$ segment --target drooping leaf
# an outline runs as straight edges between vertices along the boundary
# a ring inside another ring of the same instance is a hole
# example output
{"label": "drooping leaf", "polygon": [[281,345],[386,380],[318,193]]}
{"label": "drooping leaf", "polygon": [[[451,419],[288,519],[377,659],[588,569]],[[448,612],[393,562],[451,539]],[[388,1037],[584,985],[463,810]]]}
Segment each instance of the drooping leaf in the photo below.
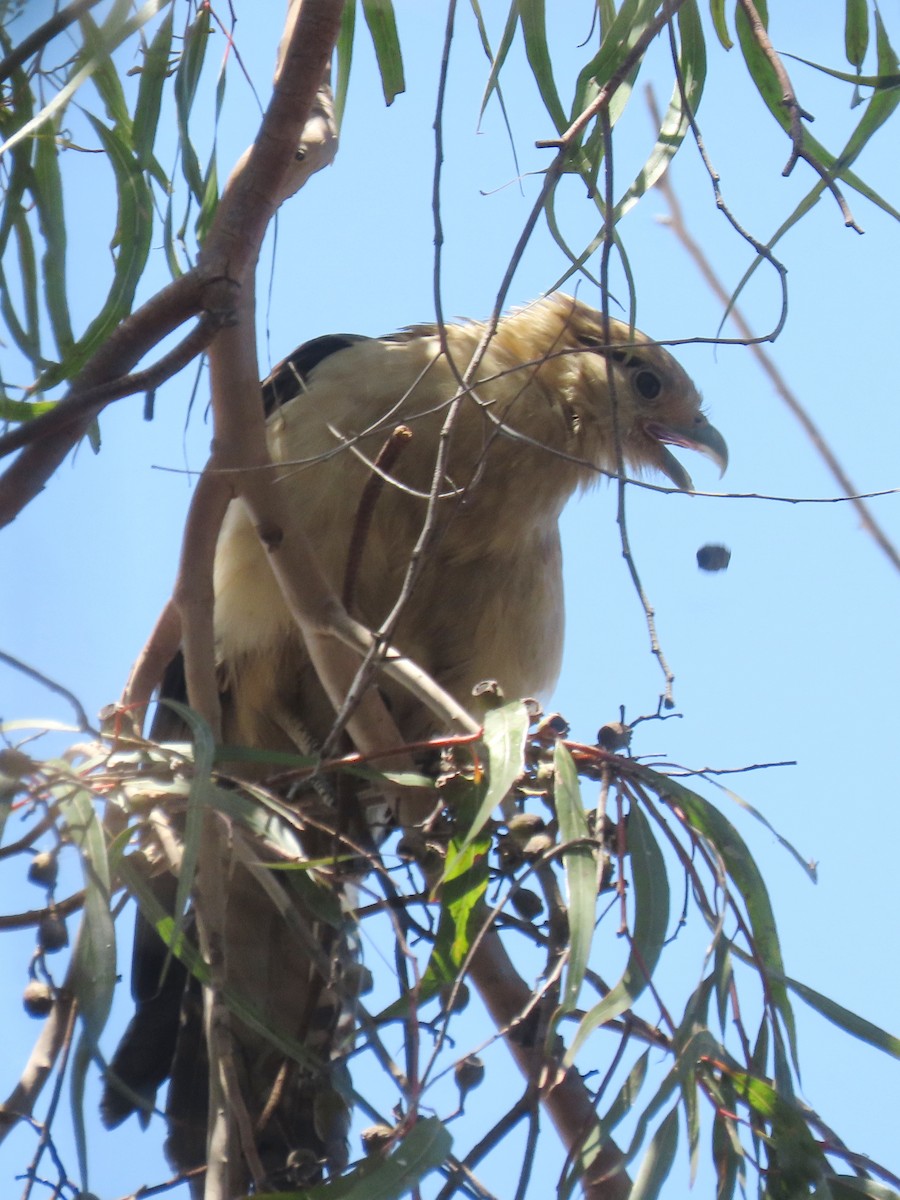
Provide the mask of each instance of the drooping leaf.
{"label": "drooping leaf", "polygon": [[864,1018],[804,984],[790,978],[785,979],[787,987],[828,1020],[846,1032],[896,1058],[900,1058],[900,1038],[890,1034]]}
{"label": "drooping leaf", "polygon": [[710,0],[710,12],[715,30],[721,44],[725,50],[730,50],[734,44],[729,33],[725,16],[725,0]]}
{"label": "drooping leaf", "polygon": [[85,1133],[84,1090],[89,1065],[97,1053],[98,1042],[109,1015],[116,978],[115,932],[110,911],[110,876],[104,836],[90,793],[81,787],[63,783],[57,791],[57,799],[71,839],[81,852],[85,883],[85,901],[69,973],[81,1022],[81,1032],[72,1059],[70,1087],[72,1115],[80,1174],[83,1190],[88,1190],[87,1142]]}
{"label": "drooping leaf", "polygon": [[151,162],[161,110],[164,85],[169,73],[172,48],[174,7],[172,7],[164,18],[144,54],[133,121],[133,145],[135,156],[140,167],[147,170]]}
{"label": "drooping leaf", "polygon": [[559,96],[554,77],[552,63],[547,42],[545,0],[518,0],[518,8],[528,61],[545,107],[557,132],[562,134],[569,124]]}
{"label": "drooping leaf", "polygon": [[580,1023],[564,1059],[566,1066],[573,1063],[581,1046],[593,1030],[627,1010],[644,990],[657,964],[666,935],[669,916],[669,890],[664,859],[645,816],[634,804],[629,814],[628,841],[634,898],[634,926],[632,934],[632,949],[622,976],[605,997],[586,1014]]}
{"label": "drooping leaf", "polygon": [[[499,77],[513,41],[519,19],[518,0],[512,0],[504,27],[496,53],[492,56],[492,65],[482,98],[479,113],[479,121],[483,116],[492,93],[499,87]],[[480,8],[476,0],[471,0],[482,29],[484,25]]]}
{"label": "drooping leaf", "polygon": [[678,1142],[678,1106],[672,1108],[661,1123],[651,1139],[634,1180],[630,1194],[630,1200],[654,1200],[662,1194],[662,1189],[668,1183]]}
{"label": "drooping leaf", "polygon": [[182,863],[178,878],[175,903],[176,936],[180,936],[190,894],[194,881],[202,836],[207,795],[215,754],[215,740],[208,725],[193,709],[175,700],[167,699],[162,702],[167,708],[171,708],[190,730],[193,737],[193,757],[194,765],[186,809]]}
{"label": "drooping leaf", "polygon": [[62,180],[57,159],[57,149],[53,129],[46,127],[37,140],[34,157],[34,186],[32,196],[37,211],[41,235],[43,239],[42,274],[45,302],[59,356],[64,358],[74,346],[74,337],[71,325],[66,276],[67,229],[64,209]]}
{"label": "drooping leaf", "polygon": [[390,105],[397,95],[405,91],[405,83],[401,50],[392,0],[362,0],[363,14],[371,36],[381,77],[383,92],[386,104]]}
{"label": "drooping leaf", "polygon": [[565,848],[562,855],[566,879],[569,934],[569,953],[560,1005],[563,1012],[576,1006],[587,967],[594,933],[598,879],[598,870],[595,852],[589,841],[589,832],[576,768],[571,754],[560,739],[554,749],[554,795],[560,838]]}
{"label": "drooping leaf", "polygon": [[182,53],[175,76],[174,92],[182,167],[182,172],[194,198],[198,204],[203,202],[204,186],[197,155],[190,136],[189,121],[203,68],[211,30],[211,20],[209,8],[203,4],[184,33]]}
{"label": "drooping leaf", "polygon": [[[481,832],[493,812],[505,800],[517,778],[521,775],[524,767],[524,754],[529,725],[528,709],[518,700],[487,712],[484,719],[483,740],[488,759],[488,784],[471,826],[465,833],[459,844],[461,850],[465,850]],[[454,859],[448,856],[447,869],[453,868]]]}
{"label": "drooping leaf", "polygon": [[845,0],[845,50],[847,58],[851,65],[860,70],[868,47],[869,30],[868,13],[868,0]]}
{"label": "drooping leaf", "polygon": [[335,120],[339,131],[341,126],[345,109],[352,63],[356,13],[356,3],[345,3],[342,12],[340,30],[336,45],[336,80],[334,92],[334,104]]}
{"label": "drooping leaf", "polygon": [[791,1005],[783,982],[784,968],[774,915],[765,882],[748,848],[732,824],[708,801],[670,777],[660,775],[641,765],[635,765],[634,773],[655,793],[668,799],[683,815],[691,827],[710,842],[724,862],[729,875],[746,909],[753,940],[753,949],[759,965],[769,976],[770,993],[786,1025],[791,1046],[792,1056],[796,1060],[795,1032]]}
{"label": "drooping leaf", "polygon": [[658,181],[681,146],[689,126],[689,114],[697,110],[701,101],[706,75],[706,48],[702,25],[696,0],[689,0],[678,12],[677,20],[679,29],[679,58],[683,87],[676,83],[653,149],[632,183],[616,206],[615,217],[616,222]]}

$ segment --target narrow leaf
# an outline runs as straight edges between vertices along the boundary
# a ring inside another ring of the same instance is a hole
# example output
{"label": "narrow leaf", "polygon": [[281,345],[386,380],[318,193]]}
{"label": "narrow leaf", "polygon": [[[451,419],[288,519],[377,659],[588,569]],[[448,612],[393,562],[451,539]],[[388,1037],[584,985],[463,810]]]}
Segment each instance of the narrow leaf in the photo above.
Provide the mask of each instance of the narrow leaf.
{"label": "narrow leaf", "polygon": [[629,816],[628,839],[634,895],[634,911],[633,948],[621,978],[603,999],[587,1013],[580,1023],[564,1060],[567,1067],[573,1063],[581,1046],[593,1030],[630,1008],[647,985],[648,975],[652,976],[664,943],[669,919],[669,891],[664,858],[643,814],[637,806],[632,806]]}
{"label": "narrow leaf", "polygon": [[759,962],[769,977],[770,993],[787,1026],[794,1058],[796,1058],[794,1023],[789,999],[783,981],[784,969],[774,915],[766,886],[758,867],[747,846],[734,827],[714,806],[670,777],[660,775],[638,764],[634,771],[653,791],[669,800],[695,830],[709,841],[721,857],[746,909],[753,937],[753,946]]}
{"label": "narrow leaf", "polygon": [[44,296],[54,338],[60,357],[65,357],[75,343],[70,321],[66,281],[67,230],[63,201],[62,180],[57,159],[57,148],[53,132],[45,130],[37,140],[34,159],[35,185],[32,192],[45,249],[42,259]]}
{"label": "narrow leaf", "polygon": [[[496,54],[493,56],[491,69],[482,98],[479,113],[479,121],[483,115],[493,92],[499,85],[499,76],[513,41],[519,18],[519,13],[517,0],[512,0]],[[480,15],[480,9],[473,0],[473,6]]]}
{"label": "narrow leaf", "polygon": [[859,70],[862,65],[868,46],[869,29],[868,22],[868,5],[867,0],[845,0],[845,50],[848,61]]}
{"label": "narrow leaf", "polygon": [[215,741],[208,725],[193,709],[177,701],[167,699],[162,702],[182,719],[191,731],[194,741],[194,766],[186,810],[182,864],[178,879],[175,904],[176,934],[180,934],[196,869],[203,824],[203,816],[215,753]]}
{"label": "narrow leaf", "polygon": [[576,1006],[587,966],[594,934],[597,890],[597,863],[594,850],[589,843],[589,831],[583,805],[577,771],[572,756],[560,739],[556,744],[554,754],[555,783],[554,788],[556,811],[562,844],[571,843],[562,855],[566,877],[569,931],[569,954],[561,1002],[561,1011],[567,1011]]}
{"label": "narrow leaf", "polygon": [[888,1033],[876,1025],[813,989],[788,977],[785,981],[788,987],[828,1020],[860,1040],[864,1041],[896,1058],[900,1058],[900,1038]]}
{"label": "narrow leaf", "polygon": [[391,104],[397,95],[405,91],[405,84],[401,51],[392,0],[362,0],[363,14],[371,36],[381,77],[384,97],[387,105]]}
{"label": "narrow leaf", "polygon": [[518,6],[528,61],[543,102],[557,132],[562,133],[569,124],[556,87],[547,41],[545,5],[544,0],[519,0]]}
{"label": "narrow leaf", "polygon": [[160,117],[163,90],[169,71],[172,46],[174,8],[170,8],[145,53],[142,66],[133,123],[133,144],[135,155],[140,166],[146,170],[151,159]]}
{"label": "narrow leaf", "polygon": [[[470,828],[466,831],[459,848],[465,849],[481,832],[494,810],[500,806],[523,771],[525,747],[529,728],[529,717],[524,703],[517,701],[489,711],[484,718],[483,740],[488,759],[488,785]],[[447,869],[452,869],[454,860],[448,856]]]}
{"label": "narrow leaf", "polygon": [[80,1174],[83,1190],[88,1190],[88,1171],[83,1098],[88,1067],[96,1054],[99,1039],[109,1015],[116,978],[115,934],[110,909],[110,880],[104,835],[89,792],[81,788],[71,791],[67,785],[58,791],[58,801],[71,838],[81,851],[85,882],[85,899],[82,919],[73,952],[70,975],[81,1021],[82,1032],[73,1055],[70,1084],[72,1115]]}
{"label": "narrow leaf", "polygon": [[671,1109],[655,1133],[646,1151],[637,1173],[628,1200],[655,1200],[661,1193],[663,1187],[668,1181],[678,1142],[678,1111],[677,1106]]}
{"label": "narrow leaf", "polygon": [[210,34],[211,19],[208,7],[204,5],[199,10],[196,18],[188,27],[184,35],[183,50],[175,77],[175,91],[176,111],[183,175],[196,201],[202,204],[204,188],[197,155],[190,137],[189,120],[203,67]]}
{"label": "narrow leaf", "polygon": [[337,127],[340,129],[345,109],[353,55],[353,46],[355,27],[356,3],[346,3],[343,7],[340,30],[336,45],[336,78],[334,108]]}
{"label": "narrow leaf", "polygon": [[729,50],[734,46],[728,30],[725,14],[725,0],[710,0],[710,12],[715,30],[721,44],[725,50]]}

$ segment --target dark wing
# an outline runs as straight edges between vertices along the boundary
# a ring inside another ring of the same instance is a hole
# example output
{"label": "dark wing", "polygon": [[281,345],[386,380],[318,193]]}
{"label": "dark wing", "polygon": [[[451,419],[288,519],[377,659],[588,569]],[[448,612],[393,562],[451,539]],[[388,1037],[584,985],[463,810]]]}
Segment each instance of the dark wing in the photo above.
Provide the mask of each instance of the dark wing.
{"label": "dark wing", "polygon": [[266,416],[302,393],[308,378],[316,366],[330,356],[357,343],[370,340],[361,335],[345,334],[329,334],[311,340],[301,345],[277,365],[261,385]]}

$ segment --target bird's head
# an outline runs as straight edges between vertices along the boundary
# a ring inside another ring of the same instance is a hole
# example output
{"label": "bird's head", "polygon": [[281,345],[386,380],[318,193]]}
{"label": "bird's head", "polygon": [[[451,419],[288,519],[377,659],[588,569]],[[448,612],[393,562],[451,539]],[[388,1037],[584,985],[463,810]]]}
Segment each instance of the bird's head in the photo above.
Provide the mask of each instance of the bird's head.
{"label": "bird's head", "polygon": [[691,478],[668,446],[695,450],[712,459],[724,473],[729,456],[724,438],[703,414],[699,393],[685,371],[671,355],[644,334],[611,317],[606,336],[601,313],[567,295],[555,294],[507,318],[513,327],[520,317],[532,336],[531,359],[537,342],[547,359],[538,370],[543,387],[563,405],[574,440],[584,458],[603,470],[616,473],[616,433],[626,467],[639,473],[655,468],[681,489],[692,490]]}

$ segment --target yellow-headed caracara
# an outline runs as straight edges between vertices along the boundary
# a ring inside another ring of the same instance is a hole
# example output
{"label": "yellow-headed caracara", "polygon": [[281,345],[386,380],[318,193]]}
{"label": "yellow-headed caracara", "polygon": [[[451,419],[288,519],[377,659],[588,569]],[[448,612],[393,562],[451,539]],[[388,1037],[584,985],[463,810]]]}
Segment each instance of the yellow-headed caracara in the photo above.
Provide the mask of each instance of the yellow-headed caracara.
{"label": "yellow-headed caracara", "polygon": [[[726,442],[703,414],[697,390],[673,357],[643,334],[611,319],[606,335],[600,312],[559,293],[503,317],[464,392],[452,431],[432,544],[392,642],[466,706],[478,681],[496,679],[508,698],[547,694],[556,680],[562,648],[563,604],[558,516],[573,493],[605,473],[659,471],[681,489],[692,483],[668,445],[702,451],[725,469]],[[285,359],[262,385],[272,458],[281,465],[275,486],[285,489],[333,587],[341,594],[362,494],[384,441],[400,423],[412,431],[375,503],[350,596],[351,614],[375,630],[393,607],[423,525],[441,428],[486,327],[474,322],[447,326],[445,355],[436,326],[418,326],[381,338],[340,335],[316,339]],[[267,555],[240,501],[230,506],[219,540],[215,570],[215,619],[226,743],[278,751],[310,752],[326,739],[334,716],[267,561]],[[256,1034],[239,1025],[247,1106],[269,1188],[303,1185],[322,1167],[342,1166],[346,1121],[318,1116],[313,1098],[329,1091],[324,1075],[292,1065]],[[111,1066],[133,1091],[147,1097],[171,1073],[169,1152],[176,1168],[204,1160],[203,1117],[185,1115],[198,1080],[197,1037],[177,1051],[175,1028],[184,980],[171,963],[161,988],[153,936],[142,930],[134,981],[139,1011]],[[258,1008],[297,1038],[309,1037],[312,968],[295,943],[288,946],[275,910],[260,918],[261,894],[241,897],[238,915],[255,958],[243,986],[256,986]],[[378,682],[401,734],[411,742],[436,731],[430,713],[398,684]],[[104,1103],[105,1120],[117,1124],[135,1105],[109,1082]],[[333,980],[318,979],[317,990],[331,996]]]}

